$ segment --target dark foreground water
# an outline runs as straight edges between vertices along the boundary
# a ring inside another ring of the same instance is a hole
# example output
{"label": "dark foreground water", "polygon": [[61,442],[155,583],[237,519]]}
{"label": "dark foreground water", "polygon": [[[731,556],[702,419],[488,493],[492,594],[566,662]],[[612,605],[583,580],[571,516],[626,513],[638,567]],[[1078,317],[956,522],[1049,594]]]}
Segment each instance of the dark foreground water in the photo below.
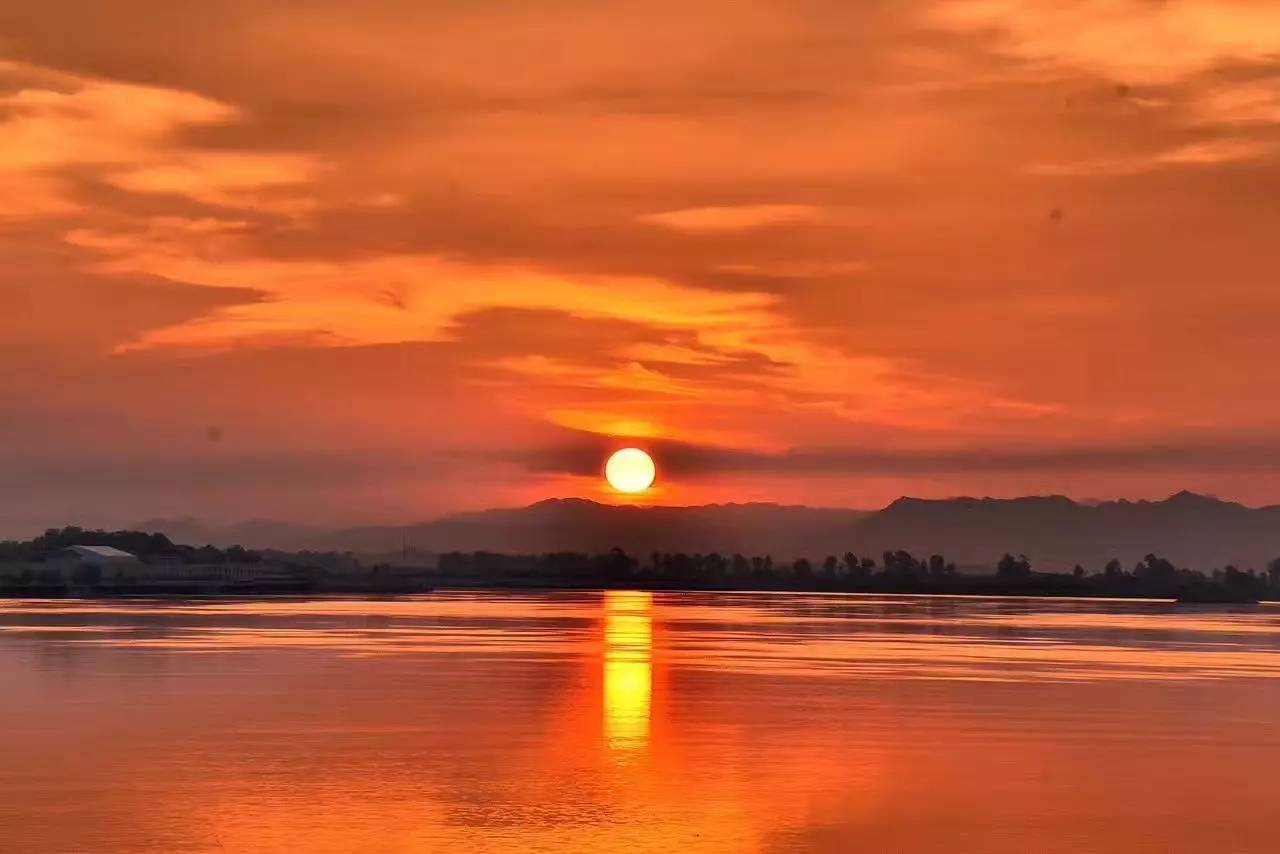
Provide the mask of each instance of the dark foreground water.
{"label": "dark foreground water", "polygon": [[1276,852],[1280,846],[1280,608],[1192,609],[1157,603],[751,594],[459,592],[390,600],[0,602],[0,851],[7,853],[178,854],[185,852],[801,852],[1124,852]]}

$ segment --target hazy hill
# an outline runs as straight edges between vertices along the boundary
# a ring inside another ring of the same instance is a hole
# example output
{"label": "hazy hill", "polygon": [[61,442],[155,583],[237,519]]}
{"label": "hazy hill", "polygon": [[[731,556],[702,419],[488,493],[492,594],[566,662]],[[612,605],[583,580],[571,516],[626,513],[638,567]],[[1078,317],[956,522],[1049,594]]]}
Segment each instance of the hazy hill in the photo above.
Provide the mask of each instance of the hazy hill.
{"label": "hazy hill", "polygon": [[739,504],[674,507],[611,506],[578,499],[552,499],[524,507],[454,515],[416,525],[359,527],[330,532],[261,520],[223,529],[208,529],[191,520],[148,520],[138,528],[163,532],[176,541],[252,547],[388,553],[409,547],[421,552],[486,550],[513,553],[564,551],[602,552],[616,546],[642,557],[654,550],[668,551],[772,554],[777,560],[849,552],[877,558],[886,550],[905,549],[920,557],[939,552],[962,566],[991,566],[1004,552],[1025,553],[1041,569],[1070,569],[1076,562],[1097,571],[1113,556],[1129,566],[1151,551],[1185,566],[1208,569],[1230,563],[1258,569],[1280,554],[1280,506],[1256,508],[1184,492],[1163,501],[1115,501],[1084,505],[1061,496],[996,499],[961,498],[938,500],[903,498],[876,512],[767,504]]}
{"label": "hazy hill", "polygon": [[424,523],[402,526],[368,526],[329,531],[282,523],[259,520],[222,528],[206,526],[190,518],[144,520],[131,528],[161,532],[177,542],[299,550],[303,549],[387,553],[410,547],[419,552],[472,551],[482,550],[521,553],[560,551],[605,551],[616,546],[641,556],[654,551],[771,553],[780,558],[833,549],[849,541],[866,511],[758,504],[734,504],[687,507],[640,507],[607,505],[579,499],[551,499],[528,506],[453,515]]}
{"label": "hazy hill", "polygon": [[1185,566],[1208,569],[1229,563],[1258,568],[1280,555],[1280,506],[1253,508],[1183,491],[1163,501],[1114,501],[1083,505],[1061,496],[997,499],[960,498],[943,500],[901,499],[864,520],[857,534],[858,549],[875,555],[887,548],[904,548],[916,553],[940,552],[959,563],[990,563],[1005,551],[1027,554],[1038,567],[1068,569],[1078,562],[1091,570],[1100,569],[1110,558],[1118,558],[1128,567],[1151,551]]}
{"label": "hazy hill", "polygon": [[849,541],[865,512],[845,509],[825,509],[767,504],[735,504],[688,507],[643,507],[606,505],[579,499],[552,499],[521,508],[492,510],[446,517],[432,522],[404,527],[365,527],[337,532],[323,541],[324,547],[357,551],[385,551],[408,546],[431,552],[480,550],[529,553],[559,551],[603,552],[616,546],[636,555],[648,555],[652,550],[671,551],[799,555],[813,549],[830,549]]}
{"label": "hazy hill", "polygon": [[293,551],[312,548],[329,534],[323,529],[290,523],[259,519],[249,520],[223,527],[206,525],[191,517],[147,519],[129,526],[133,530],[163,533],[176,543],[195,545],[210,544],[221,547],[240,545],[250,548],[267,548]]}

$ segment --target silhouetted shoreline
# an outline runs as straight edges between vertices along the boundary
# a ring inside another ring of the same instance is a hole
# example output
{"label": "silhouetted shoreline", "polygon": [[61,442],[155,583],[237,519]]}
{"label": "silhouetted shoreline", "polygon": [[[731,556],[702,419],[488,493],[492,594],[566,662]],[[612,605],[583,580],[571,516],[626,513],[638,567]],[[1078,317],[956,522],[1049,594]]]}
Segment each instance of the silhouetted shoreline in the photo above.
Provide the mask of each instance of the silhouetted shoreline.
{"label": "silhouetted shoreline", "polygon": [[1112,564],[1099,573],[1042,573],[1031,571],[1029,560],[1005,555],[996,574],[962,574],[938,556],[920,562],[904,552],[888,553],[879,566],[869,559],[858,559],[854,569],[845,561],[829,558],[818,566],[804,559],[774,567],[761,558],[754,567],[750,560],[709,556],[655,555],[648,567],[617,551],[604,555],[559,554],[536,556],[513,556],[485,553],[442,555],[436,571],[427,576],[436,587],[583,589],[629,589],[683,591],[847,593],[851,594],[1159,599],[1211,603],[1255,603],[1268,598],[1280,598],[1280,578],[1232,568],[1211,574],[1175,569],[1166,561],[1151,555],[1130,572]]}
{"label": "silhouetted shoreline", "polygon": [[396,561],[363,562],[351,554],[259,552],[235,546],[224,549],[175,545],[163,535],[131,531],[105,532],[71,527],[51,530],[30,541],[0,543],[0,597],[68,597],[164,595],[237,596],[320,594],[398,594],[426,592],[438,588],[634,589],[707,591],[739,590],[928,595],[1039,596],[1170,599],[1207,603],[1247,603],[1280,598],[1280,558],[1271,561],[1265,573],[1229,566],[1205,572],[1180,567],[1152,553],[1128,569],[1114,559],[1095,572],[1078,565],[1069,573],[1035,571],[1028,556],[1005,554],[996,563],[995,573],[965,573],[940,553],[922,559],[902,550],[884,552],[878,559],[849,552],[820,560],[775,561],[771,555],[732,555],[653,551],[643,560],[616,548],[600,554],[561,552],[521,555],[482,551],[441,554],[432,566],[407,552]]}
{"label": "silhouetted shoreline", "polygon": [[1086,590],[1064,589],[1051,585],[1012,589],[981,584],[961,586],[949,589],[921,588],[912,589],[774,586],[748,586],[729,584],[665,584],[653,581],[562,582],[440,578],[432,585],[371,588],[367,586],[302,586],[292,589],[213,589],[162,587],[103,588],[83,589],[61,586],[19,587],[0,587],[0,599],[88,600],[93,599],[192,599],[259,600],[346,596],[372,599],[429,594],[443,590],[503,591],[508,590],[531,591],[543,590],[584,591],[629,590],[680,593],[779,593],[921,597],[1041,598],[1158,601],[1211,605],[1251,605],[1272,601],[1227,592],[1199,597],[1109,593]]}

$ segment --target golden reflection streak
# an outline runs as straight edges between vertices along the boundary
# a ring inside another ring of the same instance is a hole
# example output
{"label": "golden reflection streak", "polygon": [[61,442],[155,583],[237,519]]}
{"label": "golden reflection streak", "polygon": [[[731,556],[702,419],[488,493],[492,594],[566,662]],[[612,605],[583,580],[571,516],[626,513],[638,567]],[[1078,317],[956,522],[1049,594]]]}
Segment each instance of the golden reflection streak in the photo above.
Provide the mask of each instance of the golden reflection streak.
{"label": "golden reflection streak", "polygon": [[640,591],[606,591],[604,602],[603,715],[603,729],[605,742],[611,750],[632,751],[644,748],[648,744],[651,710],[652,684],[652,593]]}

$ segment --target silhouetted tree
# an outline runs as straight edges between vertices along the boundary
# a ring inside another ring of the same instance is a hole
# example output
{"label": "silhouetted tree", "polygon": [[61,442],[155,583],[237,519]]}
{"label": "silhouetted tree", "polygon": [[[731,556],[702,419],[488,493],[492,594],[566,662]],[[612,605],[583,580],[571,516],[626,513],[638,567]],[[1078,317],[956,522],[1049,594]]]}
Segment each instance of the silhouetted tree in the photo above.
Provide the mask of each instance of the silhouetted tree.
{"label": "silhouetted tree", "polygon": [[929,575],[935,577],[940,577],[954,572],[954,565],[947,563],[942,555],[934,554],[929,559],[928,567]]}
{"label": "silhouetted tree", "polygon": [[1136,577],[1163,580],[1172,579],[1177,573],[1177,568],[1170,562],[1153,554],[1147,554],[1144,558],[1135,568],[1134,574]]}
{"label": "silhouetted tree", "polygon": [[632,574],[636,562],[625,552],[621,548],[614,547],[606,554],[598,558],[593,567],[594,570],[599,572],[609,578],[624,578]]}
{"label": "silhouetted tree", "polygon": [[1269,562],[1267,568],[1267,574],[1272,587],[1280,587],[1280,556]]}
{"label": "silhouetted tree", "polygon": [[89,586],[96,585],[101,581],[102,573],[102,568],[99,566],[93,566],[85,565],[76,567],[73,573],[72,581],[76,584]]}
{"label": "silhouetted tree", "polygon": [[707,575],[714,577],[721,577],[726,574],[729,563],[723,556],[716,552],[712,552],[711,554],[707,555],[704,561],[704,568]]}
{"label": "silhouetted tree", "polygon": [[922,562],[917,561],[910,553],[901,550],[884,553],[883,558],[884,573],[889,576],[899,578],[913,578],[927,573],[927,566]]}
{"label": "silhouetted tree", "polygon": [[866,581],[872,576],[875,566],[874,561],[867,559],[860,559],[851,552],[845,554],[843,559],[846,573],[850,578],[860,582]]}
{"label": "silhouetted tree", "polygon": [[1233,565],[1229,565],[1224,568],[1223,575],[1223,583],[1227,588],[1242,591],[1253,590],[1259,588],[1257,576],[1252,570],[1242,571]]}
{"label": "silhouetted tree", "polygon": [[1011,555],[1007,553],[999,561],[997,567],[997,576],[1003,578],[1028,578],[1031,574],[1031,563],[1025,555],[1021,555],[1016,559]]}

